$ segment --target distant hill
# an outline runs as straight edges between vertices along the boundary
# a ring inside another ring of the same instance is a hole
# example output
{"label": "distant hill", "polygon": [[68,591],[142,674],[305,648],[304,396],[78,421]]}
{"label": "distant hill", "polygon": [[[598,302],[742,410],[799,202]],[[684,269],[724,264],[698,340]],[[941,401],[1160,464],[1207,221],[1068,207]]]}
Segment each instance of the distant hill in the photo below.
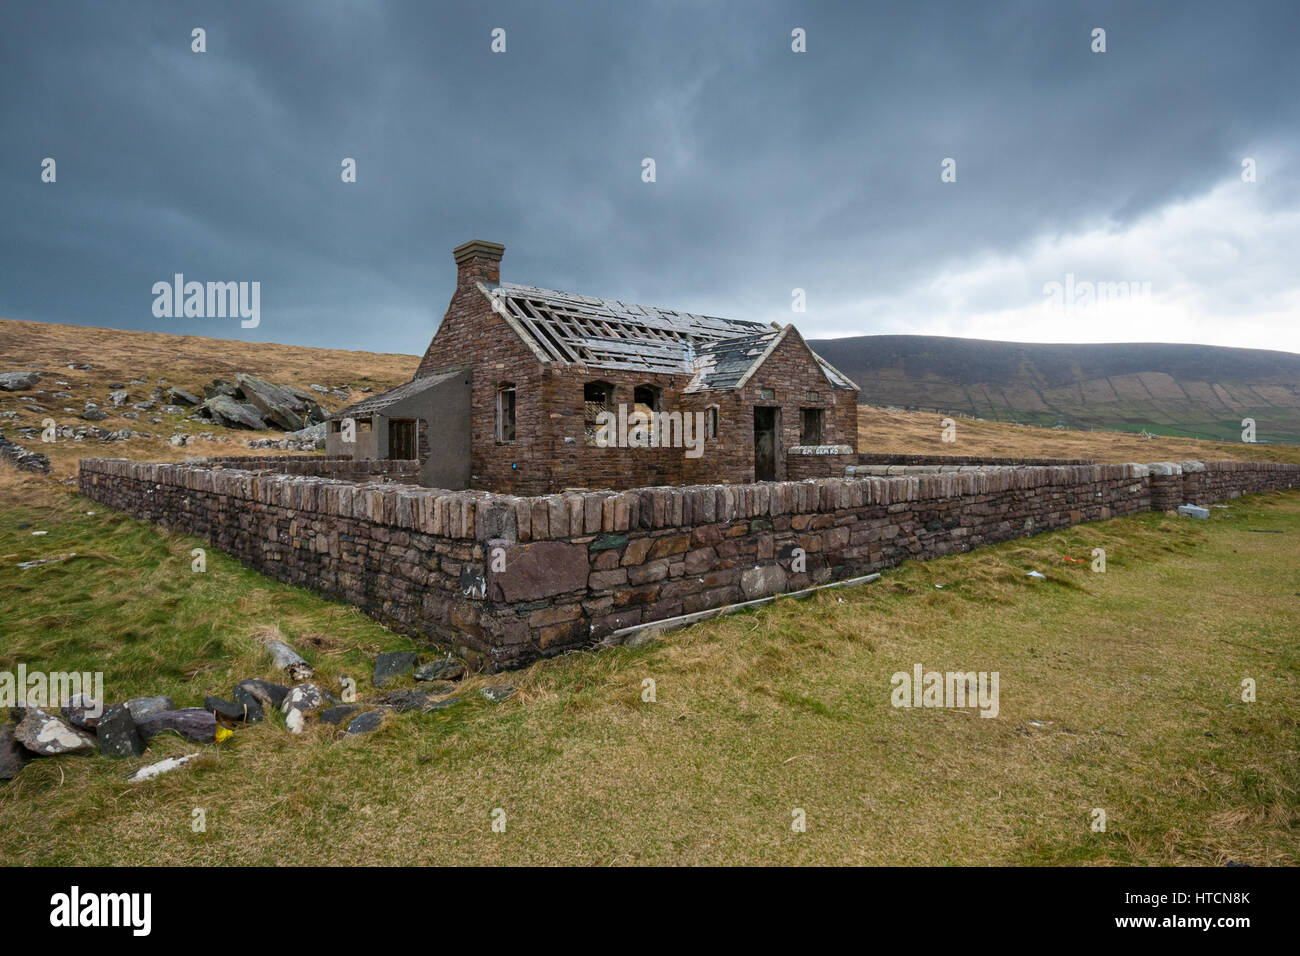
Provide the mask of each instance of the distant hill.
{"label": "distant hill", "polygon": [[1060,421],[1071,427],[1118,429],[1240,442],[1243,417],[1256,420],[1258,441],[1300,443],[1300,355],[1279,351],[1176,344],[1031,344],[917,335],[882,335],[810,341],[811,347],[861,386],[861,404],[931,410],[1051,427]]}

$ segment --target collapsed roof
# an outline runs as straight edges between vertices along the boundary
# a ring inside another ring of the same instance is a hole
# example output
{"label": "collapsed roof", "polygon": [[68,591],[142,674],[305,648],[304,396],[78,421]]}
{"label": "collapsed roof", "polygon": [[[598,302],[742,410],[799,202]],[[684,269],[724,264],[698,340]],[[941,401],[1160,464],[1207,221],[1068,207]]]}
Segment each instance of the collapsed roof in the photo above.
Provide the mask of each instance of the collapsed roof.
{"label": "collapsed roof", "polygon": [[[692,375],[689,391],[741,387],[789,330],[754,321],[730,319],[658,308],[504,282],[491,288],[480,283],[478,287],[541,361],[608,369]],[[857,389],[849,379],[813,353],[833,388]]]}

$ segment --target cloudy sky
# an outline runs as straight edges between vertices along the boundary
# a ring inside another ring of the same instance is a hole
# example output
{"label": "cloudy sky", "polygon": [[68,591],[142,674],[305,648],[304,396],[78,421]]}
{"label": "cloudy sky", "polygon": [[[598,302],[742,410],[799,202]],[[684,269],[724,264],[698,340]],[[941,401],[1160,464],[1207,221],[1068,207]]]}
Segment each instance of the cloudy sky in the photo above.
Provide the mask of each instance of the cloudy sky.
{"label": "cloudy sky", "polygon": [[[973,3],[544,2],[64,2],[0,6],[0,317],[328,346],[420,353],[444,310],[455,278],[450,249],[470,237],[504,242],[503,279],[719,315],[796,322],[808,337],[905,332],[1051,342],[1180,341],[1300,351],[1300,63],[1300,3],[1274,2]],[[248,330],[232,318],[155,318],[153,286],[179,272],[188,280],[261,282],[261,324]],[[1099,306],[1087,297],[1096,288],[1128,300]],[[342,183],[341,162],[356,159],[357,182]],[[793,289],[805,290],[807,312],[792,315]],[[955,160],[956,182],[941,182],[943,160]],[[44,159],[55,159],[55,183],[41,182]],[[806,31],[806,53],[791,50],[794,29]],[[205,30],[206,52],[192,51],[194,28]],[[1095,28],[1105,29],[1105,53],[1093,52]],[[654,159],[655,182],[643,182],[643,159]],[[505,52],[492,52],[495,29],[505,30]],[[1245,159],[1254,160],[1255,182],[1242,182]]]}

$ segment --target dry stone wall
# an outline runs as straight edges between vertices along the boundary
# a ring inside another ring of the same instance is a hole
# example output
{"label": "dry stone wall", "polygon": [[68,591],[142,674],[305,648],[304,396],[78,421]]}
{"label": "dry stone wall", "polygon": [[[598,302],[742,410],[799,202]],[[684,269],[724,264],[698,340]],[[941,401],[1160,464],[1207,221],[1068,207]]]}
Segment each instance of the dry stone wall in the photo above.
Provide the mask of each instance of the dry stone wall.
{"label": "dry stone wall", "polygon": [[187,459],[186,463],[261,472],[300,475],[311,475],[350,480],[385,479],[404,482],[415,482],[419,480],[420,464],[418,460],[394,460],[372,459],[354,460],[349,457],[329,457],[313,455],[291,455],[287,456],[240,456]]}
{"label": "dry stone wall", "polygon": [[1260,462],[1114,464],[982,469],[737,485],[642,488],[618,492],[578,492],[531,497],[219,468],[204,463],[158,464],[99,458],[80,462],[81,494],[116,509],[201,538],[271,576],[347,601],[397,629],[467,653],[492,667],[512,666],[598,641],[615,630],[876,571],[910,559],[922,559],[1084,522],[1175,506],[1191,494],[1201,501],[1300,486],[1300,466]]}

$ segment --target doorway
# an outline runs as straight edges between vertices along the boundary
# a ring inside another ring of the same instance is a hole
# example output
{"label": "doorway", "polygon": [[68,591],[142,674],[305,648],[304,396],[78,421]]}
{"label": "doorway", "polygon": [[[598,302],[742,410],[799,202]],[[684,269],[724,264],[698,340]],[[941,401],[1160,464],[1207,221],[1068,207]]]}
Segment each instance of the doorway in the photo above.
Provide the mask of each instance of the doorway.
{"label": "doorway", "polygon": [[416,441],[416,422],[412,419],[394,419],[389,421],[389,433],[388,456],[389,460],[413,460],[418,457]]}
{"label": "doorway", "polygon": [[779,407],[758,406],[754,407],[754,476],[756,481],[776,481],[779,451],[780,411]]}

